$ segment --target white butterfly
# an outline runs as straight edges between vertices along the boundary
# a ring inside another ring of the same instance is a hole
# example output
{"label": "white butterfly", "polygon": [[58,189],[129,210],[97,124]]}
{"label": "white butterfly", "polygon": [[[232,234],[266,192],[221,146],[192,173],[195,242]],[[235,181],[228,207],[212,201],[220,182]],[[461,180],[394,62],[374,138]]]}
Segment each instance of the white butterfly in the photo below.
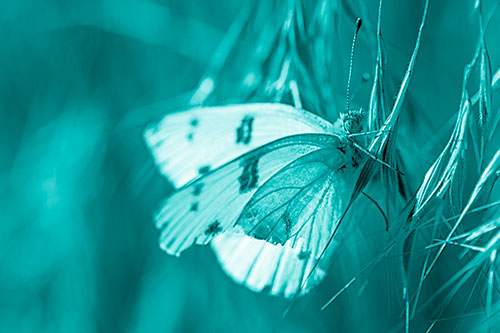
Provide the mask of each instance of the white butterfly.
{"label": "white butterfly", "polygon": [[[349,109],[349,93],[354,45],[361,23],[358,18],[352,46],[347,95],[347,110],[334,125],[306,111],[281,104],[251,104],[196,108],[168,115],[157,125],[145,131],[145,138],[160,169],[179,189],[166,200],[156,216],[157,227],[161,230],[160,246],[169,254],[177,255],[194,244],[210,244],[224,270],[235,281],[255,291],[268,290],[269,294],[290,297],[308,292],[324,278],[335,246],[337,228],[356,197],[364,189],[373,174],[375,160],[393,170],[398,170],[378,157],[383,155],[401,111],[417,56],[428,6],[427,0],[413,53],[391,112],[376,131],[376,135],[367,148],[353,140],[350,134],[361,133],[363,129],[364,112]],[[370,101],[370,115],[376,114],[376,105],[381,98],[380,79],[375,78]],[[381,2],[380,1],[377,30],[377,59],[376,74],[380,75],[382,68],[380,33]],[[368,196],[382,212],[378,204]]]}
{"label": "white butterfly", "polygon": [[146,130],[145,138],[159,168],[179,189],[165,201],[156,215],[156,225],[161,231],[160,245],[168,254],[177,255],[194,244],[210,244],[223,268],[230,277],[254,291],[268,290],[270,294],[288,297],[307,292],[324,278],[335,243],[330,244],[331,238],[348,206],[365,156],[358,151],[347,138],[347,131],[361,131],[362,112],[349,112],[335,125],[306,111],[282,104],[266,104],[262,103],[211,107],[201,107],[167,115],[160,123]]}

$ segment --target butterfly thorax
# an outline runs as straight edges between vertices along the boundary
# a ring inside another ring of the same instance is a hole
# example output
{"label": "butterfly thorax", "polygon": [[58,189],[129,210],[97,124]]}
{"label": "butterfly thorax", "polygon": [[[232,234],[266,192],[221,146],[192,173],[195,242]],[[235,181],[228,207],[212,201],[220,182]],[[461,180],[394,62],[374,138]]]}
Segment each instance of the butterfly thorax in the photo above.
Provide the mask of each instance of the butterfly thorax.
{"label": "butterfly thorax", "polygon": [[357,168],[361,162],[362,156],[361,152],[354,146],[356,144],[364,147],[363,136],[352,135],[362,133],[365,127],[364,124],[366,117],[362,109],[358,110],[352,110],[341,113],[339,118],[334,125],[334,132],[340,139],[340,145],[338,148],[346,157],[349,162],[345,164],[345,168]]}
{"label": "butterfly thorax", "polygon": [[338,170],[338,171],[342,171],[353,170],[357,169],[361,162],[362,155],[358,149],[356,149],[352,140],[347,138],[347,136],[343,136],[345,137],[340,137],[340,142],[337,148],[344,156],[344,161]]}

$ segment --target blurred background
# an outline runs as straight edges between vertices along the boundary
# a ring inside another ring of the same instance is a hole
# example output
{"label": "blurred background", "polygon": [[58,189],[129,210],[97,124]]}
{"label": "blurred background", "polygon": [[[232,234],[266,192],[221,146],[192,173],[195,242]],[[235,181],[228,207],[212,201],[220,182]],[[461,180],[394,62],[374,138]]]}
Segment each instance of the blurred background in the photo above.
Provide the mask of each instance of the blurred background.
{"label": "blurred background", "polygon": [[[0,50],[0,332],[294,332],[353,331],[374,332],[401,329],[402,308],[397,269],[389,259],[363,282],[324,311],[319,308],[359,270],[347,251],[340,254],[324,284],[296,304],[286,318],[282,318],[287,301],[253,293],[235,284],[222,272],[208,247],[193,247],[178,258],[170,257],[159,250],[152,214],[158,203],[174,189],[157,171],[141,137],[145,126],[171,111],[188,106],[204,77],[215,77],[216,94],[203,102],[209,104],[269,99],[258,92],[249,95],[231,83],[244,80],[244,70],[261,28],[278,29],[268,22],[282,22],[287,1],[223,0],[137,0],[67,1],[46,0],[34,2],[12,2],[3,5],[0,14],[1,45]],[[423,39],[402,121],[412,140],[405,145],[409,156],[423,157],[412,171],[419,181],[443,145],[424,146],[430,137],[446,125],[460,103],[463,68],[474,52],[478,35],[473,0],[431,1]],[[364,20],[354,61],[353,91],[358,91],[352,103],[367,108],[370,85],[363,82],[363,73],[372,76],[375,56],[374,42],[377,18],[378,1],[303,1],[306,18],[318,3],[325,3],[332,25],[325,72],[330,86],[319,85],[319,90],[328,91],[319,104],[304,105],[334,121],[344,102],[352,34],[357,16]],[[386,0],[383,5],[382,28],[388,61],[387,78],[392,84],[394,97],[410,57],[425,1]],[[499,66],[500,14],[493,14],[487,35],[493,73]],[[252,28],[234,40],[223,36],[249,13],[267,12],[265,17],[254,16]],[[241,44],[242,50],[220,65],[225,51]],[[446,321],[435,329],[455,328],[456,322]],[[375,225],[374,235],[381,235],[385,225]],[[494,8],[495,1],[484,1],[484,8]],[[415,331],[427,327],[428,317]],[[345,261],[352,263],[351,269],[345,268]],[[418,154],[426,146],[426,155]],[[317,67],[318,77],[324,69]]]}

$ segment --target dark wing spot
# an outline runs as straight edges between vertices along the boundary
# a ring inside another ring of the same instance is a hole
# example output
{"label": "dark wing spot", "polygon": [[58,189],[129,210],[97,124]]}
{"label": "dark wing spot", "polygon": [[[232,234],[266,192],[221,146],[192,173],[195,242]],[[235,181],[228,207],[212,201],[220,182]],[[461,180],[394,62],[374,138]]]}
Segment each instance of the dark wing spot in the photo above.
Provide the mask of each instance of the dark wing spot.
{"label": "dark wing spot", "polygon": [[242,143],[246,145],[250,143],[252,137],[253,125],[254,118],[250,116],[246,115],[242,120],[241,124],[236,130],[236,143]]}
{"label": "dark wing spot", "polygon": [[338,172],[342,172],[347,166],[348,165],[344,164],[337,169]]}
{"label": "dark wing spot", "polygon": [[193,195],[195,196],[199,196],[201,194],[202,190],[203,186],[204,188],[204,183],[196,183],[195,185],[194,183],[193,190]]}
{"label": "dark wing spot", "polygon": [[193,128],[194,127],[198,126],[199,122],[198,119],[195,118],[191,120],[190,124]]}
{"label": "dark wing spot", "polygon": [[209,172],[210,170],[210,166],[207,165],[205,166],[200,167],[198,171],[200,175],[203,175]]}
{"label": "dark wing spot", "polygon": [[242,173],[238,178],[240,186],[239,191],[241,193],[246,193],[252,189],[257,187],[258,179],[259,178],[258,171],[258,159],[251,159],[247,160],[244,160],[242,164],[243,169]]}
{"label": "dark wing spot", "polygon": [[217,220],[216,220],[208,226],[208,227],[204,232],[206,236],[215,235],[223,231],[222,227],[220,227],[220,222]]}
{"label": "dark wing spot", "polygon": [[193,133],[189,133],[187,136],[188,141],[192,141],[193,139]]}
{"label": "dark wing spot", "polygon": [[310,251],[307,251],[301,250],[298,254],[297,256],[299,260],[305,260],[309,258],[311,254]]}
{"label": "dark wing spot", "polygon": [[190,211],[194,212],[198,211],[199,203],[197,202],[195,202],[191,204]]}
{"label": "dark wing spot", "polygon": [[285,223],[285,228],[287,236],[287,239],[289,235],[290,235],[292,227],[293,224],[289,214],[287,210],[284,214],[283,219]]}

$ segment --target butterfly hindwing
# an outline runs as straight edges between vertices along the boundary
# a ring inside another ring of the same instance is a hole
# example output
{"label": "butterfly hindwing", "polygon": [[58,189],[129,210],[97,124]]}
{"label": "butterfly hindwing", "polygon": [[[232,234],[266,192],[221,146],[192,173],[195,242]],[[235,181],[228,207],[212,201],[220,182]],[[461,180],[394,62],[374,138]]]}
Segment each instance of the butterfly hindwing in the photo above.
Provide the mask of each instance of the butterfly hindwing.
{"label": "butterfly hindwing", "polygon": [[285,166],[305,155],[317,150],[336,146],[340,140],[335,136],[320,134],[305,134],[287,137],[277,140],[245,154],[229,163],[214,170],[186,185],[168,198],[156,216],[157,227],[161,230],[161,247],[170,254],[178,255],[193,244],[206,244],[216,236],[234,226],[242,210],[257,190],[270,178]]}
{"label": "butterfly hindwing", "polygon": [[236,225],[243,227],[245,233],[253,237],[266,240],[272,243],[284,244],[294,232],[301,228],[303,214],[311,209],[317,208],[322,205],[322,200],[329,190],[328,186],[336,170],[347,163],[346,157],[335,148],[329,148],[312,152],[296,160],[281,170],[261,186],[244,209]]}
{"label": "butterfly hindwing", "polygon": [[151,127],[145,131],[145,138],[159,168],[173,183],[178,188],[209,171],[217,168],[245,153],[277,139],[291,135],[309,133],[332,133],[333,129],[331,124],[309,112],[286,105],[275,103],[257,103],[253,104],[234,105],[215,107],[196,107],[186,111],[173,113],[165,116],[161,122]]}
{"label": "butterfly hindwing", "polygon": [[[236,224],[236,229],[241,228],[244,232],[237,234],[226,233],[215,240],[212,245],[223,268],[235,280],[253,290],[260,291],[269,286],[269,294],[290,297],[300,292],[306,292],[320,281],[325,275],[324,268],[313,271],[348,204],[349,199],[354,187],[356,167],[352,165],[352,156],[346,153],[338,139],[332,146],[316,150],[304,155],[280,170],[259,188],[245,206]],[[328,267],[328,259],[324,257],[322,263],[323,267]],[[333,250],[329,247],[326,255]],[[238,251],[230,248],[235,245]]]}
{"label": "butterfly hindwing", "polygon": [[[327,257],[316,268],[306,281],[306,277],[312,270],[314,262],[304,255],[299,247],[292,247],[288,244],[274,244],[239,233],[226,232],[217,237],[210,243],[222,268],[234,281],[245,286],[250,289],[257,292],[267,291],[271,295],[291,297],[299,292],[306,293],[324,278],[328,261]],[[332,252],[336,244],[334,241],[328,249],[327,255]]]}

